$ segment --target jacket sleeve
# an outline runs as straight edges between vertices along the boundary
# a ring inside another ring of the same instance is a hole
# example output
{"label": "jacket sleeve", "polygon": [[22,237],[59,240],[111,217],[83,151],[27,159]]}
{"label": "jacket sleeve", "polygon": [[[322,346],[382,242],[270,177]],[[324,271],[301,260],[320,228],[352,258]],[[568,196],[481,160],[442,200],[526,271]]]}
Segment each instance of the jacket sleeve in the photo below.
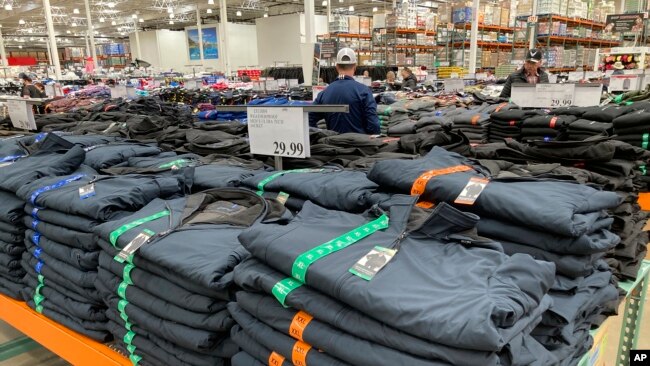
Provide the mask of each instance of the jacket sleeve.
{"label": "jacket sleeve", "polygon": [[509,75],[507,78],[501,93],[500,96],[502,98],[510,98],[511,94],[512,75]]}
{"label": "jacket sleeve", "polygon": [[[325,119],[325,113],[319,112],[313,112],[309,113],[309,126],[317,129],[317,125],[320,120]],[[312,103],[314,105],[322,104],[322,92],[321,92]]]}
{"label": "jacket sleeve", "polygon": [[371,92],[367,92],[363,101],[364,105],[365,123],[366,121],[365,130],[367,134],[372,134],[377,135],[381,133],[379,121],[377,113],[377,104]]}
{"label": "jacket sleeve", "polygon": [[541,83],[549,83],[549,77],[547,72],[542,71],[540,74],[539,81]]}

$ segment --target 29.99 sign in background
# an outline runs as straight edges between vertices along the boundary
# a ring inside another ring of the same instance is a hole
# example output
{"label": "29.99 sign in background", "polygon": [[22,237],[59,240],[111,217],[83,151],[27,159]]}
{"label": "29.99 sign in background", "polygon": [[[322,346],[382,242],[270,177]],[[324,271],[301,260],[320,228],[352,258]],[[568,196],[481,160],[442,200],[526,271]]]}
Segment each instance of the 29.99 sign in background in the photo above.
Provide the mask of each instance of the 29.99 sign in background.
{"label": "29.99 sign in background", "polygon": [[307,113],[301,108],[286,108],[250,107],[247,109],[248,119],[248,130],[251,153],[263,155],[302,158],[310,157],[310,153],[308,119]]}

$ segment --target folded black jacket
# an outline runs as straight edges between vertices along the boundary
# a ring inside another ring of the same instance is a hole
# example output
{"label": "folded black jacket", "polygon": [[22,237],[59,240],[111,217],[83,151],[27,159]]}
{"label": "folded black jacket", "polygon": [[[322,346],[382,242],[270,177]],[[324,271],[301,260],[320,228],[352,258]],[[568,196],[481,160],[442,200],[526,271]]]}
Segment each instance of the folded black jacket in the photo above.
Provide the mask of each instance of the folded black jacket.
{"label": "folded black jacket", "polygon": [[154,156],[159,154],[161,151],[159,147],[132,142],[126,143],[114,143],[85,147],[86,157],[83,163],[90,166],[94,169],[97,170],[108,168],[127,161],[132,157]]}
{"label": "folded black jacket", "polygon": [[27,203],[24,209],[25,214],[30,216],[34,219],[58,226],[74,230],[75,231],[83,233],[91,233],[95,227],[101,222],[80,216],[75,216],[63,213],[54,209],[40,208]]}
{"label": "folded black jacket", "polygon": [[[39,293],[54,305],[66,310],[72,317],[85,321],[100,322],[105,322],[107,319],[105,313],[106,308],[105,304],[98,305],[86,302],[78,301],[72,298],[69,298],[54,289],[46,285],[39,288]],[[33,297],[35,294],[35,287],[28,285],[25,290]]]}
{"label": "folded black jacket", "polygon": [[[124,216],[124,211],[136,211],[157,197],[169,197],[186,192],[185,177],[181,175],[177,175],[170,177],[160,177],[145,175],[113,176],[92,176],[79,174],[79,175],[45,178],[22,187],[17,195],[36,206],[54,209],[72,215],[82,216],[101,221],[107,221]],[[94,183],[94,195],[86,198],[81,198],[79,189],[91,183]]]}
{"label": "folded black jacket", "polygon": [[490,119],[493,121],[507,121],[505,122],[514,121],[521,121],[527,118],[543,114],[540,110],[530,110],[512,109],[507,110],[502,110],[498,112],[495,112],[490,115]]}
{"label": "folded black jacket", "polygon": [[602,107],[598,106],[590,107],[586,107],[582,117],[587,120],[603,122],[611,122],[618,117],[633,111],[635,107],[627,106],[619,106],[612,104],[610,104]]}
{"label": "folded black jacket", "polygon": [[620,129],[639,126],[647,126],[650,121],[650,112],[643,110],[639,110],[615,118],[612,122],[616,131]]}
{"label": "folded black jacket", "polygon": [[57,259],[77,268],[86,271],[96,271],[98,266],[99,250],[91,251],[86,251],[59,243],[35,232],[31,230],[27,230],[25,240],[28,240],[32,244],[37,245],[44,252],[56,259]]}
{"label": "folded black jacket", "polygon": [[[120,250],[146,229],[158,234],[138,250],[133,259],[134,266],[146,268],[158,267],[158,274],[174,282],[179,278],[195,286],[190,290],[209,295],[211,291],[222,291],[230,286],[232,279],[232,269],[249,254],[239,243],[237,237],[241,230],[265,218],[281,216],[285,209],[279,202],[265,200],[249,190],[231,188],[210,190],[168,201],[160,199],[155,200],[133,215],[97,226],[95,233],[101,238],[100,246],[112,256],[117,255]],[[147,261],[154,265],[147,267],[140,263]],[[148,220],[136,221],[148,217]],[[186,283],[179,283],[182,287]]]}
{"label": "folded black jacket", "polygon": [[607,229],[614,220],[610,218],[603,219],[596,221],[586,233],[578,237],[572,237],[560,235],[549,232],[534,230],[521,226],[502,221],[486,218],[480,220],[477,227],[479,235],[493,238],[498,241],[502,239],[523,244],[541,249],[558,253],[582,255],[604,252],[614,247],[620,242],[620,238]]}
{"label": "folded black jacket", "polygon": [[[478,220],[475,215],[463,213],[445,204],[438,205],[420,224],[419,229],[410,231],[404,237],[414,202],[414,198],[397,195],[391,203],[391,222],[387,231],[377,231],[369,238],[322,258],[310,266],[306,278],[297,271],[293,276],[327,294],[372,316],[381,317],[382,322],[428,340],[457,347],[497,351],[510,340],[511,336],[527,326],[526,316],[539,307],[545,292],[553,285],[554,268],[552,264],[534,261],[529,255],[507,256],[497,250],[493,242],[462,237],[463,245],[454,240],[445,241],[450,235],[472,229]],[[297,217],[286,225],[257,225],[243,232],[239,237],[241,242],[253,255],[289,276],[292,274],[292,265],[301,254],[365,224],[370,220],[364,216],[323,209],[307,202]],[[351,274],[348,269],[376,245],[392,248],[398,247],[401,251],[370,282]],[[447,271],[464,284],[463,292],[451,295],[446,289],[450,289]],[[465,298],[463,307],[449,308],[437,303],[450,301],[448,296]],[[467,288],[475,288],[483,294],[488,291],[493,295],[488,298],[471,293]],[[455,312],[464,314],[458,324],[449,324],[448,319],[462,317]],[[473,256],[482,257],[480,270],[476,265]],[[458,269],[470,263],[473,268],[471,272]],[[281,244],[277,237],[282,237],[281,241],[296,243],[291,246]],[[399,279],[411,278],[408,285]],[[443,277],[446,285],[436,284]],[[443,315],[441,308],[449,309]],[[417,275],[408,274],[415,270]]]}
{"label": "folded black jacket", "polygon": [[80,166],[85,158],[85,153],[81,147],[76,146],[52,134],[47,136],[41,145],[40,149],[29,156],[19,160],[9,165],[0,168],[0,189],[11,192],[15,192],[25,185],[35,181],[44,177],[55,176],[60,176],[72,173]]}
{"label": "folded black jacket", "polygon": [[586,119],[579,119],[571,123],[568,127],[569,132],[580,131],[584,132],[588,132],[596,134],[604,132],[611,131],[613,127],[613,123],[605,123],[597,121]]}
{"label": "folded black jacket", "polygon": [[[520,178],[522,179],[495,179],[489,182],[473,205],[457,205],[477,214],[500,219],[543,231],[548,231],[567,236],[581,236],[590,228],[584,214],[618,206],[619,202],[618,196],[612,192],[605,192],[583,185],[566,182]],[[418,178],[428,171],[460,166],[467,166],[466,171],[437,175],[426,182],[422,190],[421,199],[428,202],[442,202],[453,203],[472,177],[487,178],[483,168],[466,158],[435,147],[428,155],[421,159],[411,161],[395,160],[378,162],[368,174],[369,179],[379,184],[385,190],[408,193]],[[400,174],[394,174],[398,170]]]}
{"label": "folded black jacket", "polygon": [[[153,315],[162,319],[176,322],[193,328],[211,331],[222,331],[226,330],[225,326],[230,324],[228,313],[226,310],[227,303],[225,301],[211,313],[199,313],[191,311],[164,300],[155,293],[148,293],[135,284],[126,288],[125,293],[126,299],[131,303],[139,307]],[[97,287],[102,289],[102,295],[111,302],[119,301],[117,293],[120,284],[123,280],[119,277],[114,275],[108,270],[100,268],[98,275]]]}
{"label": "folded black jacket", "polygon": [[525,144],[510,140],[512,141],[506,141],[506,146],[522,153],[530,160],[557,162],[573,162],[577,161],[581,162],[586,160],[592,162],[607,162],[614,158],[617,148],[615,144],[611,141],[592,141],[542,142],[531,144]]}
{"label": "folded black jacket", "polygon": [[14,193],[9,192],[0,190],[0,220],[7,223],[11,224],[15,224],[21,220],[24,214],[22,211],[25,204],[25,202],[17,197]]}
{"label": "folded black jacket", "polygon": [[334,169],[317,170],[303,170],[276,172],[262,172],[244,180],[241,184],[254,190],[263,191],[284,192],[305,200],[310,200],[322,206],[345,211],[360,212],[369,207],[369,197],[377,189],[377,185],[366,178],[364,172],[342,171]]}
{"label": "folded black jacket", "polygon": [[[45,236],[49,239],[59,243],[65,243],[64,245],[86,251],[95,251],[98,249],[95,238],[92,233],[86,233],[51,224],[28,216],[24,216],[23,221],[26,226],[35,232],[28,237],[34,244],[38,244],[41,236]],[[70,216],[74,218],[76,216]]]}

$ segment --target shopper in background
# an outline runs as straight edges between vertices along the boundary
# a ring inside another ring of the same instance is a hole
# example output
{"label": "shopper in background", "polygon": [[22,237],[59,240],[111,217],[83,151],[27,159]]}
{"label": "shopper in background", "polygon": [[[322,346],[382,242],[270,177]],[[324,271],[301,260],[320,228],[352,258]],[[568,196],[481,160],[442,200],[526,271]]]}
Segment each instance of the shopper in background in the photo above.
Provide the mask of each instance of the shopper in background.
{"label": "shopper in background", "polygon": [[396,76],[394,72],[389,70],[386,76],[386,89],[389,91],[393,91],[398,90],[400,89],[400,85],[396,83]]}
{"label": "shopper in background", "polygon": [[363,73],[363,77],[370,77],[369,71],[367,70],[366,69]]}
{"label": "shopper in background", "polygon": [[42,83],[38,82],[33,85],[38,89],[39,93],[40,93],[39,98],[47,98],[47,97],[44,86]]}
{"label": "shopper in background", "polygon": [[40,92],[37,87],[32,84],[32,80],[28,75],[24,73],[20,73],[19,78],[22,79],[23,83],[23,87],[21,91],[21,96],[25,98],[40,98]]}
{"label": "shopper in background", "polygon": [[625,67],[621,61],[616,61],[613,65],[614,70],[612,74],[613,75],[620,75],[624,74],[624,71],[623,71]]}
{"label": "shopper in background", "polygon": [[492,83],[496,82],[496,78],[493,71],[489,70],[487,70],[486,82],[492,82]]}
{"label": "shopper in background", "polygon": [[352,78],[355,74],[357,59],[355,52],[349,48],[343,48],[337,53],[336,68],[339,75],[325,90],[318,94],[313,104],[331,104],[335,105],[340,104],[349,105],[349,113],[310,113],[310,127],[317,127],[318,121],[325,118],[327,129],[342,133],[380,134],[380,127],[377,112],[377,105],[369,87],[357,82]]}
{"label": "shopper in background", "polygon": [[401,74],[403,79],[402,84],[402,89],[406,89],[415,90],[417,86],[417,79],[416,77],[411,70],[407,67],[406,67],[402,69]]}
{"label": "shopper in background", "polygon": [[250,76],[248,76],[247,72],[243,72],[241,78],[243,83],[244,82],[251,82],[251,80]]}
{"label": "shopper in background", "polygon": [[511,95],[511,85],[514,83],[526,83],[530,84],[545,83],[549,82],[548,74],[541,69],[542,61],[542,51],[538,49],[530,49],[527,54],[524,66],[510,75],[507,78],[500,96],[503,98],[509,98]]}

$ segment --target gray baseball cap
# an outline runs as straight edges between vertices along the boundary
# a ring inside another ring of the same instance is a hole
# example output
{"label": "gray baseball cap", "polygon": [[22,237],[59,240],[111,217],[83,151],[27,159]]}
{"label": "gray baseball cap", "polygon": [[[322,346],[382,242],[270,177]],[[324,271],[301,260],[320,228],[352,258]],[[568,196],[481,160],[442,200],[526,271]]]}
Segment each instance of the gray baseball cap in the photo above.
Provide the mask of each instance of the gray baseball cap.
{"label": "gray baseball cap", "polygon": [[357,57],[355,51],[350,48],[344,48],[339,51],[337,55],[336,64],[341,65],[347,65],[356,64],[357,62]]}

